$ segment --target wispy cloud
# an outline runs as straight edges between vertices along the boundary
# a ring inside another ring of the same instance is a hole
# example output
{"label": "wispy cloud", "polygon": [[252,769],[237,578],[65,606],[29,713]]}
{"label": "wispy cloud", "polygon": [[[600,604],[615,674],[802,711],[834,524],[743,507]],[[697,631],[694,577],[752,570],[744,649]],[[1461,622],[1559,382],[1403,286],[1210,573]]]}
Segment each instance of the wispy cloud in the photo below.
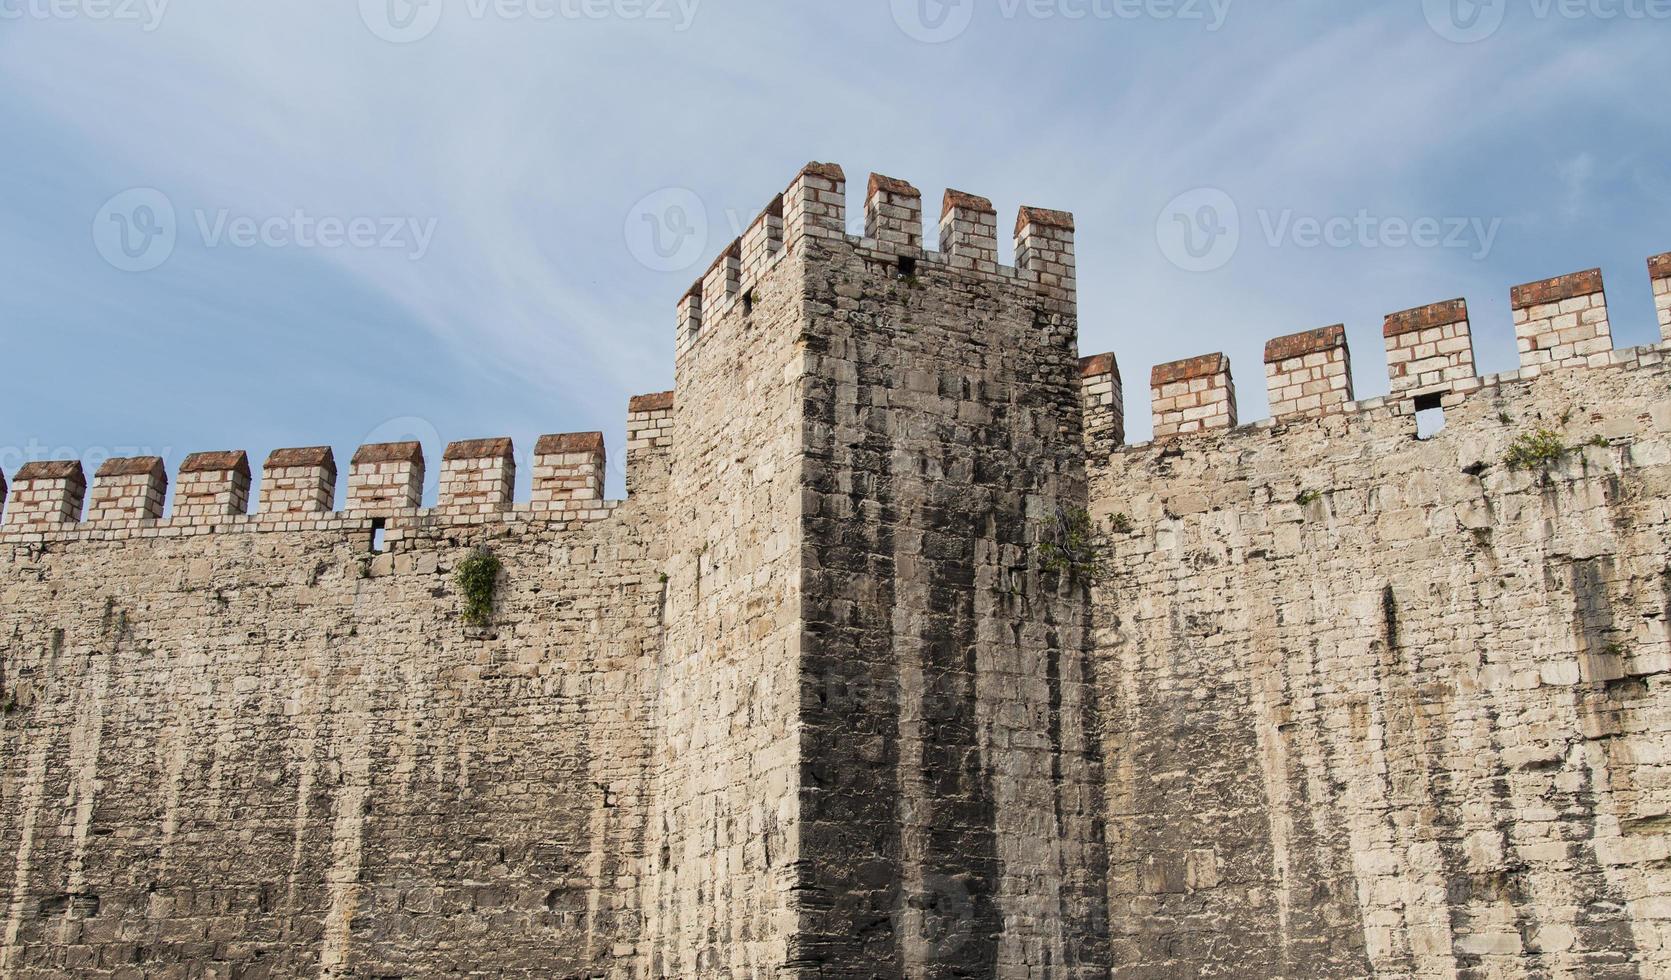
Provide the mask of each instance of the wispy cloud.
{"label": "wispy cloud", "polygon": [[[618,443],[624,396],[671,383],[671,303],[700,267],[809,157],[897,173],[933,193],[950,183],[1001,202],[1069,206],[1078,213],[1085,347],[1116,350],[1127,370],[1135,433],[1144,432],[1141,376],[1153,362],[1224,348],[1238,364],[1247,416],[1259,415],[1259,347],[1268,336],[1346,319],[1360,348],[1378,348],[1377,316],[1396,307],[1467,292],[1489,307],[1515,278],[1603,262],[1618,266],[1664,247],[1663,222],[1631,205],[1640,196],[1666,203],[1666,135],[1644,93],[1664,88],[1664,26],[1511,20],[1489,41],[1458,46],[1430,29],[1417,2],[1353,10],[1233,3],[1219,31],[1173,20],[1038,20],[980,3],[963,34],[929,45],[901,29],[888,3],[666,6],[673,19],[510,15],[474,0],[448,0],[434,29],[409,45],[380,39],[354,3],[320,0],[282,4],[172,0],[157,26],[69,20],[0,22],[0,120],[16,149],[0,166],[8,217],[0,226],[8,317],[82,346],[30,351],[86,383],[88,395],[64,407],[46,380],[23,379],[16,424],[59,445],[93,444],[107,427],[152,427],[155,442],[215,448],[244,436],[299,443],[355,439],[391,416],[425,417],[444,439],[499,431],[605,428]],[[190,225],[199,212],[265,220],[295,215],[433,222],[434,240],[419,262],[400,249],[211,246]],[[1305,218],[1481,218],[1502,222],[1489,255],[1355,241],[1338,249],[1268,241],[1259,214]],[[132,187],[160,189],[181,215],[183,241],[156,272],[122,274],[99,261],[88,229],[109,196]],[[1168,202],[1197,186],[1222,189],[1241,211],[1244,238],[1232,261],[1206,274],[1169,264],[1155,227]],[[638,261],[629,221],[635,201],[671,188],[699,200],[708,231],[691,267],[665,270]],[[171,390],[236,406],[213,414],[175,408]],[[1361,387],[1378,390],[1379,355],[1359,353]],[[152,379],[151,398],[136,405],[134,376]],[[1484,334],[1507,326],[1483,314]]]}

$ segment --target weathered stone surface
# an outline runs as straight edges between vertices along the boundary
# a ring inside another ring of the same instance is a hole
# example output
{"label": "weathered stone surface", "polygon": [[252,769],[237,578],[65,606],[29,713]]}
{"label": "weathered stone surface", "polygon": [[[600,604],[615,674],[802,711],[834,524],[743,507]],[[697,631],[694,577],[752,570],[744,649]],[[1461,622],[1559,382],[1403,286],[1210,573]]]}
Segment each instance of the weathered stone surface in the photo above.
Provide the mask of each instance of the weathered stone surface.
{"label": "weathered stone surface", "polygon": [[[257,514],[243,453],[195,456],[165,517],[166,471],[153,459],[109,463],[88,494],[79,463],[34,463],[15,473],[0,535],[0,977],[429,977],[1120,980],[1199,977],[1658,977],[1671,970],[1671,634],[1671,345],[1550,358],[1515,374],[1476,378],[1465,303],[1439,304],[1386,319],[1392,396],[1353,403],[1343,327],[1277,339],[1266,351],[1275,420],[1237,427],[1230,364],[1221,354],[1161,367],[1151,376],[1159,442],[1126,447],[1121,373],[1113,355],[1078,358],[1072,216],[1028,207],[1017,220],[1017,267],[996,264],[996,216],[984,198],[947,193],[939,252],[923,252],[921,198],[905,181],[873,179],[864,238],[846,234],[843,171],[813,164],[768,206],[679,305],[675,391],[632,399],[627,420],[627,501],[604,500],[601,434],[547,435],[534,446],[531,501],[517,503],[509,439],[455,443],[443,457],[439,506],[422,506],[424,455],[416,443],[362,447],[349,465],[347,509],[333,513],[337,467],[330,449],[279,450],[265,464]],[[467,623],[456,568],[484,548],[503,565],[486,618]],[[1418,441],[1412,410],[1444,408],[1445,429]],[[1671,292],[1664,258],[1649,263],[1662,317]],[[1547,316],[1600,292],[1582,276]]]}
{"label": "weathered stone surface", "polygon": [[[1094,512],[1126,515],[1096,612],[1106,757],[1115,976],[1656,976],[1666,969],[1668,767],[1671,583],[1666,557],[1671,531],[1671,371],[1648,349],[1624,368],[1556,372],[1487,384],[1447,413],[1445,430],[1425,442],[1396,406],[1127,449],[1092,471]],[[1568,450],[1546,468],[1512,470],[1504,461],[1513,440],[1542,426],[1560,432]]]}

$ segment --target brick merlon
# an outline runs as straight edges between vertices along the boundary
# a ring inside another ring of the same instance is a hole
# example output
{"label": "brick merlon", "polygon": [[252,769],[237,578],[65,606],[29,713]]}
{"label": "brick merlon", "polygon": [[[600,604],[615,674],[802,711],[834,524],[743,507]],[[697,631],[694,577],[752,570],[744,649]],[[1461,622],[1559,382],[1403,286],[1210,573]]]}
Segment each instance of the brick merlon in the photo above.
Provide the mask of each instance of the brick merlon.
{"label": "brick merlon", "polygon": [[1601,269],[1592,269],[1513,287],[1511,294],[1512,308],[1517,310],[1545,304],[1557,303],[1567,299],[1602,292],[1604,288]]}
{"label": "brick merlon", "polygon": [[1656,280],[1660,279],[1671,278],[1671,252],[1649,257],[1648,264],[1651,278]]}
{"label": "brick merlon", "polygon": [[1346,347],[1345,325],[1334,325],[1272,339],[1266,344],[1264,359],[1267,364],[1298,358],[1309,354],[1334,350]]}
{"label": "brick merlon", "polygon": [[85,476],[80,462],[75,460],[67,461],[41,461],[27,463],[13,475],[14,483],[41,480],[70,480],[85,485]]}
{"label": "brick merlon", "polygon": [[1035,224],[1046,227],[1053,227],[1070,231],[1074,231],[1074,219],[1071,213],[1062,211],[1027,206],[1023,206],[1018,213],[1015,233],[1018,237],[1029,224]]}
{"label": "brick merlon", "polygon": [[274,450],[267,459],[265,465],[265,469],[279,469],[313,467],[323,467],[334,473],[336,469],[333,450],[329,447],[300,447]]}
{"label": "brick merlon", "polygon": [[996,215],[996,211],[992,202],[986,198],[960,191],[949,189],[945,191],[943,199],[942,218],[956,210]]}
{"label": "brick merlon", "polygon": [[513,440],[507,436],[481,439],[456,441],[448,445],[443,456],[443,461],[473,460],[480,459],[514,459],[514,449]]}
{"label": "brick merlon", "polygon": [[604,435],[600,432],[553,434],[541,436],[536,444],[535,452],[536,456],[603,452],[605,445]]}
{"label": "brick merlon", "polygon": [[351,465],[371,464],[389,462],[407,462],[421,465],[423,461],[422,445],[416,441],[365,445],[358,448],[351,460]]}
{"label": "brick merlon", "polygon": [[670,410],[674,407],[675,397],[675,391],[664,392],[637,396],[632,398],[629,403],[629,413],[641,413]]}
{"label": "brick merlon", "polygon": [[1385,319],[1384,337],[1390,338],[1413,332],[1440,327],[1469,320],[1466,300],[1459,298],[1416,308],[1388,315]]}
{"label": "brick merlon", "polygon": [[880,192],[885,192],[891,195],[912,198],[920,198],[922,192],[908,182],[879,174],[871,173],[869,179],[866,199],[873,198]]}
{"label": "brick merlon", "polygon": [[247,454],[242,450],[195,453],[187,457],[180,468],[180,473],[191,473],[210,472],[215,473],[232,472],[248,477],[250,472]]}
{"label": "brick merlon", "polygon": [[1151,377],[1151,386],[1157,388],[1172,383],[1206,377],[1228,374],[1230,369],[1229,359],[1222,353],[1214,353],[1158,365],[1153,369]]}
{"label": "brick merlon", "polygon": [[732,241],[716,258],[711,264],[704,276],[711,273],[722,265],[728,258],[740,260],[742,256],[742,238],[737,238]]}
{"label": "brick merlon", "polygon": [[813,176],[839,183],[846,182],[845,173],[839,165],[832,163],[811,162],[802,168],[797,178],[807,176]]}
{"label": "brick merlon", "polygon": [[1081,376],[1086,378],[1105,375],[1111,375],[1117,379],[1121,378],[1114,353],[1105,353],[1081,358],[1080,363]]}
{"label": "brick merlon", "polygon": [[112,458],[105,461],[95,473],[96,478],[149,475],[154,476],[161,476],[166,473],[161,457],[149,456],[125,458]]}

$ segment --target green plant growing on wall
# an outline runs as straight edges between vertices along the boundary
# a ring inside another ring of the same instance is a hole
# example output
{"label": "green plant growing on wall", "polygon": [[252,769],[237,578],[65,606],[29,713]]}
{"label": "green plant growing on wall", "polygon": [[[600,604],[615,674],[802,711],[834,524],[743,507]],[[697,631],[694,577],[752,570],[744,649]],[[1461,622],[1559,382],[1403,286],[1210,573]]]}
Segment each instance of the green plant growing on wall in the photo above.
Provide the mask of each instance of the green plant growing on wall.
{"label": "green plant growing on wall", "polygon": [[1321,492],[1310,489],[1305,489],[1296,497],[1296,503],[1303,507],[1308,506],[1322,498]]}
{"label": "green plant growing on wall", "polygon": [[1540,427],[1534,431],[1520,435],[1511,444],[1504,458],[1504,463],[1512,470],[1542,469],[1546,470],[1560,461],[1569,450],[1560,433],[1547,427]]}
{"label": "green plant growing on wall", "polygon": [[463,596],[462,618],[467,625],[479,627],[487,626],[491,619],[498,576],[503,567],[499,559],[484,548],[476,551],[470,556],[459,563],[455,571],[455,580]]}
{"label": "green plant growing on wall", "polygon": [[1133,525],[1131,520],[1125,513],[1121,512],[1114,515],[1110,518],[1109,527],[1112,532],[1118,534],[1130,534],[1133,530]]}
{"label": "green plant growing on wall", "polygon": [[1094,585],[1104,582],[1111,573],[1111,547],[1106,530],[1098,526],[1087,511],[1080,509],[1059,511],[1054,519],[1043,523],[1038,546],[1040,562],[1044,570],[1065,576],[1074,581]]}

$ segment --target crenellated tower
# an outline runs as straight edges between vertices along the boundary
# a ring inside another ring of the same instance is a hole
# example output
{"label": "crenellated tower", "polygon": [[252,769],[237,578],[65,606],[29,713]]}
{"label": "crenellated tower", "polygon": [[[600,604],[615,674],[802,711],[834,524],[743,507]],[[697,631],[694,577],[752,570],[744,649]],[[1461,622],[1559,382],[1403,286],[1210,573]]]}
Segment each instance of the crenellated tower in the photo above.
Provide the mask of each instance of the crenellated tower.
{"label": "crenellated tower", "polygon": [[0,477],[0,759],[0,974],[24,976],[565,976],[614,980],[1259,977],[1650,976],[1671,970],[1671,755],[1671,567],[1671,254],[1648,259],[1660,343],[1619,351],[1599,269],[1526,284],[1510,291],[1518,369],[1480,377],[1467,300],[1430,303],[1380,320],[1388,394],[1359,398],[1344,324],[1274,338],[1262,354],[1272,417],[1248,421],[1225,353],[1184,358],[1149,371],[1153,441],[1128,444],[1124,375],[1113,353],[1080,357],[1073,215],[1021,207],[1004,264],[991,200],[947,190],[934,249],[917,187],[873,173],[851,224],[842,168],[812,163],[766,205],[675,304],[675,389],[631,398],[624,427],[627,500],[605,499],[606,436],[590,430],[542,436],[523,457],[508,437],[274,450],[257,475],[243,450],[193,453],[172,474],[161,457],[32,462]]}
{"label": "crenellated tower", "polygon": [[997,264],[996,215],[986,199],[951,190],[942,205],[940,251],[925,250],[921,194],[907,182],[874,174],[866,187],[864,237],[846,234],[846,180],[839,166],[810,164],[679,303],[668,626],[659,720],[662,730],[652,952],[654,976],[771,975],[816,977],[1106,976],[1098,749],[1089,664],[1088,586],[1040,546],[1086,503],[1072,216],[1025,207],[1015,223],[1015,267]]}

